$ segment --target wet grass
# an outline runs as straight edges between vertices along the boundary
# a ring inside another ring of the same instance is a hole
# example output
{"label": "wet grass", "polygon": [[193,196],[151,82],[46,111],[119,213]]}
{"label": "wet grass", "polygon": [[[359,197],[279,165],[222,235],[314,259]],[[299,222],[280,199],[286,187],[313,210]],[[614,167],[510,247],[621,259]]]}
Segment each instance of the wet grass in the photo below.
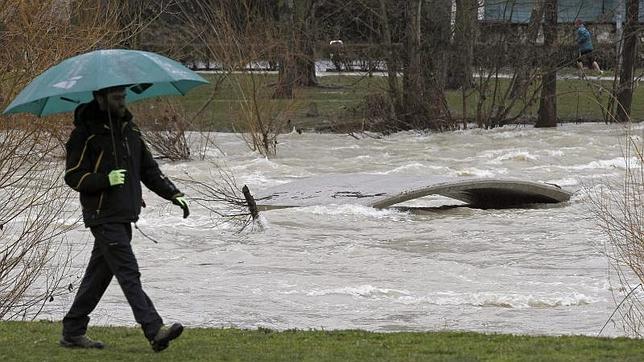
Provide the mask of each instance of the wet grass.
{"label": "wet grass", "polygon": [[0,322],[0,361],[74,361],[119,360],[143,361],[164,360],[263,361],[476,361],[480,360],[505,361],[644,361],[644,341],[624,338],[611,339],[575,336],[554,337],[467,333],[456,332],[398,333],[374,333],[362,331],[293,331],[277,332],[265,329],[253,330],[225,329],[189,329],[165,351],[158,354],[151,350],[139,329],[119,327],[90,327],[89,335],[106,343],[108,348],[101,350],[90,350],[66,349],[56,345],[62,324],[50,322]]}
{"label": "wet grass", "polygon": [[[358,106],[370,94],[385,94],[387,87],[386,78],[378,76],[334,75],[319,77],[320,87],[303,88],[296,91],[296,100],[287,104],[288,111],[279,116],[291,120],[293,125],[300,128],[330,130],[336,125],[358,121],[347,111]],[[265,95],[270,95],[272,88],[276,81],[276,74],[257,74],[251,75],[233,74],[227,76],[220,84],[210,105],[205,112],[207,119],[217,131],[243,130],[238,121],[243,108],[244,99],[248,97],[250,86],[253,82],[259,91]],[[606,90],[598,92],[600,87],[611,89],[611,81],[598,81],[596,76],[589,76],[587,80],[573,79],[558,81],[557,115],[561,121],[603,121],[602,107],[606,105],[609,96]],[[204,74],[213,84],[198,88],[184,97],[175,98],[191,113],[199,109],[213,95],[214,87],[223,76],[216,74]],[[644,120],[644,89],[637,87],[634,94],[632,116],[634,120]],[[462,95],[460,91],[448,91],[446,94],[448,103],[454,116],[460,118],[462,113]],[[474,119],[478,96],[472,92],[467,99],[467,113],[470,120]],[[537,117],[538,101],[527,109],[526,117]],[[499,81],[499,92],[503,92],[509,85],[507,78]],[[264,102],[277,102],[286,105],[287,101],[281,100],[271,100],[268,96]],[[317,112],[311,112],[312,107],[317,108]]]}

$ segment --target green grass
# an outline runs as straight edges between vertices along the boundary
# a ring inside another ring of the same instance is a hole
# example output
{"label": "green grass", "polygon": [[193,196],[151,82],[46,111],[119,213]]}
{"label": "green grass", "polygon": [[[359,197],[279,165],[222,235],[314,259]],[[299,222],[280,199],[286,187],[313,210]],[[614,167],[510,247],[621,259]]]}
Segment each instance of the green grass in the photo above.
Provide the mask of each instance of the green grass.
{"label": "green grass", "polygon": [[[216,130],[223,131],[239,130],[244,128],[239,122],[244,102],[244,94],[248,97],[253,78],[258,90],[265,98],[264,105],[271,104],[273,110],[288,108],[288,112],[278,117],[291,119],[294,126],[307,129],[324,128],[332,124],[352,123],[347,109],[358,106],[368,94],[385,93],[387,88],[386,78],[378,76],[373,77],[348,75],[318,77],[321,87],[304,88],[296,90],[296,100],[292,102],[281,100],[270,100],[273,86],[277,80],[276,75],[252,74],[233,74],[227,76],[221,83],[212,103],[206,110],[205,114],[208,120]],[[611,81],[597,81],[591,76],[589,81],[575,79],[558,81],[558,95],[557,106],[558,116],[561,121],[603,121],[602,106],[606,105],[608,91],[602,91],[599,104],[592,91],[600,86],[611,89]],[[184,97],[174,98],[191,113],[199,109],[213,93],[214,86],[222,76],[215,74],[208,74],[204,76],[211,81],[211,85],[198,88]],[[633,120],[644,120],[644,89],[637,87],[634,93],[632,115]],[[462,111],[462,96],[460,91],[448,91],[446,95],[449,106],[454,116],[460,118]],[[477,95],[471,95],[467,98],[468,118],[474,119]],[[527,116],[537,116],[538,101],[528,109]],[[320,114],[315,116],[305,115],[314,102]],[[498,84],[501,91],[508,87],[509,81],[504,79]],[[489,94],[487,104],[493,98]]]}
{"label": "green grass", "polygon": [[[279,103],[289,110],[285,116],[292,120],[295,126],[305,128],[314,128],[322,126],[345,116],[345,109],[359,104],[367,94],[377,92],[384,92],[386,85],[383,77],[366,78],[354,76],[332,76],[319,78],[322,87],[296,89],[296,99],[292,102],[281,100],[270,100],[271,103]],[[239,130],[240,126],[237,121],[243,106],[245,97],[249,97],[251,81],[251,75],[232,74],[227,76],[220,84],[213,101],[205,112],[214,128],[221,131],[231,131],[233,126]],[[174,98],[190,112],[198,110],[210,98],[221,75],[208,74],[204,77],[211,81],[211,85],[201,87],[191,92],[187,96]],[[268,75],[254,74],[257,88],[265,99],[269,99],[272,92],[272,87],[277,80],[276,75]],[[312,117],[306,115],[311,103],[315,103],[320,115]]]}
{"label": "green grass", "polygon": [[189,329],[165,351],[159,354],[153,353],[139,329],[119,327],[91,327],[87,334],[108,344],[105,350],[90,350],[68,349],[57,346],[57,341],[61,328],[61,323],[43,322],[0,322],[0,361],[63,361],[128,360],[136,361],[169,360],[278,361],[475,361],[483,360],[506,361],[644,361],[644,341],[624,338],[615,339],[574,336],[554,337],[447,332],[408,333],[374,333],[362,331],[293,331],[277,332],[264,329],[254,330],[224,329]]}

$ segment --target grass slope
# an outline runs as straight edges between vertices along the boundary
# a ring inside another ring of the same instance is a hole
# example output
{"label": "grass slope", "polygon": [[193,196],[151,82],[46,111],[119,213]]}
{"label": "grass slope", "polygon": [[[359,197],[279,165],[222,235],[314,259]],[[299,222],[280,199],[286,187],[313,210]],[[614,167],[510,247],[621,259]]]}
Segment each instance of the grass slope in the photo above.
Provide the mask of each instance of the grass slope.
{"label": "grass slope", "polygon": [[[233,74],[218,82],[222,76],[215,74],[205,74],[213,84],[197,88],[184,97],[177,97],[176,100],[190,112],[198,111],[215,90],[215,84],[219,84],[212,102],[205,112],[206,116],[217,130],[222,131],[240,130],[244,128],[239,121],[245,107],[249,107],[251,95],[250,89],[257,89],[259,93],[264,94],[265,102],[277,103],[271,109],[289,109],[279,117],[291,119],[294,126],[310,129],[318,128],[327,129],[335,125],[356,122],[347,110],[356,107],[370,94],[385,94],[387,90],[387,78],[378,76],[338,75],[319,77],[321,87],[301,88],[296,90],[296,99],[287,106],[285,100],[268,100],[277,79],[275,75],[257,74],[249,75]],[[601,104],[598,103],[593,92],[600,85],[607,88],[611,87],[611,81],[598,81],[592,76],[586,80],[574,79],[558,81],[557,113],[561,121],[589,120],[602,121],[603,117],[601,107],[606,105],[609,92],[603,91],[600,96]],[[644,120],[644,88],[637,87],[633,96],[632,119],[637,120]],[[446,96],[451,112],[459,119],[462,112],[462,96],[460,91],[446,91]],[[473,119],[475,115],[477,98],[475,94],[470,94],[467,100],[468,118]],[[538,101],[529,108],[527,116],[537,116]],[[500,94],[509,86],[509,79],[500,80]],[[308,114],[312,103],[316,103],[317,115]]]}
{"label": "grass slope", "polygon": [[89,335],[106,343],[108,348],[101,350],[66,349],[58,346],[57,341],[61,328],[61,323],[43,322],[6,322],[0,322],[0,361],[72,361],[117,360],[148,361],[157,360],[272,361],[476,361],[480,360],[509,361],[644,361],[644,341],[624,338],[615,339],[574,336],[553,337],[449,332],[425,332],[376,333],[361,331],[293,331],[277,332],[265,329],[253,330],[225,329],[189,329],[165,351],[158,354],[151,350],[139,329],[120,327],[90,327]]}

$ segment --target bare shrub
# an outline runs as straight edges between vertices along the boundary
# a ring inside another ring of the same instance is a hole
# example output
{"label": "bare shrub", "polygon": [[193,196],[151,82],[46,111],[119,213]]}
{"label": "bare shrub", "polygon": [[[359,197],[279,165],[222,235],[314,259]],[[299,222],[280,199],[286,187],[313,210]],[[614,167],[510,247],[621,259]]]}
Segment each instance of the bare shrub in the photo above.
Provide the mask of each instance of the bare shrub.
{"label": "bare shrub", "polygon": [[181,11],[180,18],[197,38],[195,41],[201,45],[203,55],[206,59],[218,62],[222,68],[221,75],[233,84],[233,90],[241,100],[239,108],[233,114],[231,118],[237,131],[243,132],[243,138],[251,149],[267,157],[276,155],[277,137],[287,123],[289,112],[294,106],[293,100],[281,100],[273,99],[275,79],[264,73],[250,69],[252,65],[263,61],[274,62],[277,53],[287,51],[286,41],[280,38],[279,29],[268,10],[269,6],[259,5],[252,1],[224,1],[213,7],[209,0],[200,0],[186,4],[180,3]]}
{"label": "bare shrub", "polygon": [[356,133],[364,135],[368,131],[378,132],[385,135],[397,131],[395,124],[395,116],[394,106],[391,101],[391,98],[382,93],[372,93],[366,95],[360,103],[353,107],[347,109],[347,116],[356,121],[349,124],[339,125],[334,128],[334,131],[340,131],[348,134],[357,139]]}
{"label": "bare shrub", "polygon": [[133,113],[137,114],[138,124],[140,126],[146,140],[153,152],[161,158],[165,158],[173,161],[190,159],[190,150],[188,142],[186,138],[186,131],[189,126],[185,109],[179,105],[171,101],[165,100],[158,100],[153,102],[149,102],[143,105],[136,105],[132,106]]}
{"label": "bare shrub", "polygon": [[[498,31],[498,35],[489,37],[478,52],[477,65],[478,77],[475,78],[474,87],[470,92],[463,91],[463,118],[467,120],[466,98],[473,97],[475,102],[474,118],[478,128],[492,128],[515,122],[526,115],[529,110],[538,102],[542,86],[543,71],[534,60],[539,58],[535,46],[539,26],[543,15],[532,15],[527,34],[520,34],[510,28],[508,24],[495,24],[496,27],[507,27],[507,31]],[[521,49],[518,53],[509,49]],[[510,79],[505,75],[509,73]]]}
{"label": "bare shrub", "polygon": [[35,128],[16,130],[3,130],[0,136],[0,204],[0,319],[25,318],[33,318],[37,316],[45,302],[64,292],[61,283],[69,265],[69,254],[64,242],[64,233],[74,227],[78,219],[73,219],[66,211],[71,192],[62,182],[62,164],[50,155],[57,147],[57,142],[49,133]]}
{"label": "bare shrub", "polygon": [[637,290],[644,285],[644,156],[643,139],[641,134],[634,134],[628,129],[623,148],[623,154],[626,168],[621,182],[607,185],[594,192],[590,191],[591,209],[597,220],[601,229],[608,239],[604,250],[609,259],[611,268],[617,277],[618,286],[612,289],[618,305],[616,311],[620,315],[623,328],[630,335],[642,337],[644,328],[644,303],[642,289]]}
{"label": "bare shrub", "polygon": [[274,99],[272,95],[273,91],[268,87],[269,80],[266,76],[249,73],[247,77],[238,78],[237,86],[242,96],[241,109],[236,116],[236,124],[240,127],[242,137],[251,150],[256,151],[267,157],[275,156],[277,152],[277,137],[285,127],[295,107],[295,101],[291,99]]}
{"label": "bare shrub", "polygon": [[[79,212],[73,205],[68,205],[71,190],[61,181],[64,167],[61,162],[64,152],[63,146],[71,124],[69,116],[57,116],[40,119],[27,115],[0,116],[0,319],[23,318],[35,318],[45,302],[64,292],[60,285],[69,265],[69,255],[65,242],[65,232],[77,225]],[[117,2],[100,2],[88,0],[65,1],[53,0],[0,0],[0,43],[2,47],[0,54],[0,106],[3,110],[17,94],[33,77],[66,58],[98,48],[111,46],[123,39],[124,32],[119,22],[120,8]],[[70,207],[73,214],[66,213]]]}

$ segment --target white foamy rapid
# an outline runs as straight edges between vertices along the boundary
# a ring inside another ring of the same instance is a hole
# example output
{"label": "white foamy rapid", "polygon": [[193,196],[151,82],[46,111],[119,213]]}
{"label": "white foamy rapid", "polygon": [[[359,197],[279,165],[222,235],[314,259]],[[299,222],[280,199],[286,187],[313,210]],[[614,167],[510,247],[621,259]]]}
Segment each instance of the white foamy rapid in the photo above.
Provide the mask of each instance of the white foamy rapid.
{"label": "white foamy rapid", "polygon": [[[430,210],[420,214],[343,205],[318,206],[263,212],[261,222],[239,234],[193,202],[191,218],[183,220],[178,209],[146,191],[147,204],[138,227],[161,242],[154,244],[135,232],[134,246],[142,271],[143,286],[166,321],[180,321],[189,326],[216,326],[323,329],[359,328],[376,331],[425,330],[445,329],[536,334],[597,334],[614,309],[607,259],[602,254],[604,238],[588,210],[589,193],[619,181],[628,164],[622,156],[619,138],[625,132],[618,126],[585,124],[561,126],[554,130],[509,127],[486,131],[476,129],[451,133],[422,135],[403,133],[380,139],[357,140],[344,135],[290,133],[279,138],[278,157],[269,160],[249,151],[238,135],[215,134],[220,150],[207,151],[217,164],[226,164],[240,186],[246,183],[252,192],[307,176],[353,172],[384,174],[468,177],[509,177],[555,183],[576,193],[572,200],[561,205],[518,210],[479,210],[460,207]],[[94,323],[134,325],[132,313],[114,281],[92,318]],[[170,177],[190,176],[206,183],[214,180],[211,160],[161,164]],[[77,253],[72,276],[66,282],[76,284],[90,253],[87,231],[79,230],[70,235]],[[47,304],[43,317],[60,320],[74,297],[72,293]],[[610,324],[602,335],[621,335],[619,324]],[[431,197],[412,202],[416,206],[446,201]],[[641,124],[634,132],[642,134]]]}

